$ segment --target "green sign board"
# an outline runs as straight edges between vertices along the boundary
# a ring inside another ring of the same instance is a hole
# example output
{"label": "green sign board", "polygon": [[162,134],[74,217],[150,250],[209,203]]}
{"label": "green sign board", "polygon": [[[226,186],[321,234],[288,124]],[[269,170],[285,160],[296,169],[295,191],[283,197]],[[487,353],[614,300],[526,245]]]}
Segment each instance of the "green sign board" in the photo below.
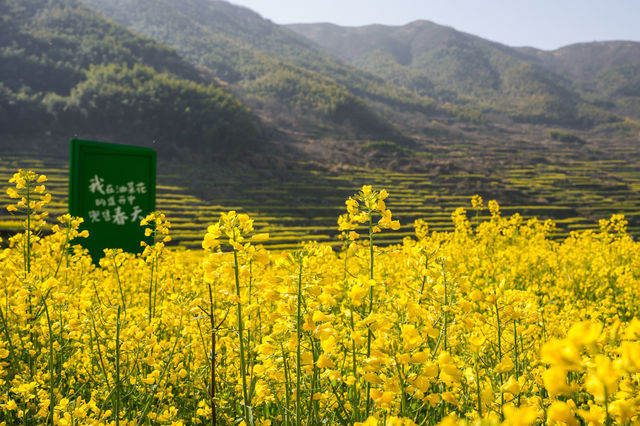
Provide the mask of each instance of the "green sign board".
{"label": "green sign board", "polygon": [[104,248],[120,248],[128,252],[141,252],[140,241],[149,242],[149,238],[144,236],[144,228],[140,226],[140,220],[155,209],[156,175],[156,152],[149,148],[71,139],[70,146],[69,210],[72,215],[85,218],[82,229],[88,230],[89,238],[78,241],[89,250],[95,262],[104,255]]}

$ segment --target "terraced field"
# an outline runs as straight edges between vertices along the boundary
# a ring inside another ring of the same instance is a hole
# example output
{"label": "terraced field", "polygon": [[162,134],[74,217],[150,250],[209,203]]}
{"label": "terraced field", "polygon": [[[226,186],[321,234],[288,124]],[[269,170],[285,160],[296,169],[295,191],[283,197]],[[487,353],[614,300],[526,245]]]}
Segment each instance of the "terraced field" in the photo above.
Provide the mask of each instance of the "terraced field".
{"label": "terraced field", "polygon": [[[219,213],[233,209],[247,213],[254,218],[257,231],[270,233],[269,245],[274,248],[288,248],[308,240],[338,243],[336,218],[344,211],[344,200],[364,184],[386,188],[391,195],[387,204],[402,225],[399,231],[382,233],[379,244],[397,242],[413,232],[413,221],[421,217],[428,222],[431,230],[443,231],[452,229],[450,214],[459,206],[470,207],[469,198],[477,192],[486,199],[497,198],[504,216],[518,212],[524,217],[553,218],[557,224],[557,238],[564,237],[571,231],[597,227],[598,219],[607,218],[613,213],[623,213],[629,222],[629,233],[640,237],[640,152],[631,144],[608,145],[603,151],[600,144],[579,148],[548,142],[533,149],[509,144],[469,144],[453,149],[450,145],[446,155],[458,162],[473,162],[481,173],[435,174],[428,170],[417,172],[397,172],[369,167],[351,167],[332,173],[303,165],[287,174],[287,179],[268,177],[258,172],[242,173],[224,180],[216,180],[211,191],[196,190],[180,172],[158,162],[157,209],[165,212],[173,224],[174,243],[190,247],[198,247],[207,226],[217,220]],[[18,168],[33,169],[48,176],[53,199],[49,208],[52,218],[67,211],[67,158],[38,155],[36,159],[27,153],[0,156],[0,181],[6,182]],[[0,214],[0,231],[7,236],[19,228],[20,223],[3,208]]]}

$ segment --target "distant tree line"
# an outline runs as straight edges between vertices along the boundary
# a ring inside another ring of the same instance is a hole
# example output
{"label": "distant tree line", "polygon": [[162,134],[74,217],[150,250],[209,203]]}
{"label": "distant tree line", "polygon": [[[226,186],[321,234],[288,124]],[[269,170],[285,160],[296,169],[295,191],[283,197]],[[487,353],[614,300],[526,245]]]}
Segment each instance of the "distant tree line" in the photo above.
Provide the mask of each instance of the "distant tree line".
{"label": "distant tree line", "polygon": [[204,85],[181,79],[166,73],[159,74],[149,67],[138,64],[132,66],[111,64],[92,66],[86,73],[86,79],[75,86],[68,97],[52,92],[44,94],[25,89],[14,92],[4,85],[0,85],[0,118],[4,130],[9,133],[25,133],[42,132],[97,133],[119,135],[144,135],[146,139],[153,139],[162,142],[157,146],[170,150],[190,149],[209,155],[221,155],[234,153],[257,142],[258,124],[248,109],[231,95],[212,84]]}

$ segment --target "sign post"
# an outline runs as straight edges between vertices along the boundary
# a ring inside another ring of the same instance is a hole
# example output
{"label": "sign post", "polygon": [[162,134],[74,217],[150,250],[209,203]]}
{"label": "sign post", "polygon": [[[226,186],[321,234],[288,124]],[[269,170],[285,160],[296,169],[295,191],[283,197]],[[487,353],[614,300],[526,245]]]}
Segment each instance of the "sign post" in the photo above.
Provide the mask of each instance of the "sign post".
{"label": "sign post", "polygon": [[150,242],[148,237],[144,237],[144,228],[140,226],[140,220],[155,209],[156,181],[156,152],[149,148],[72,139],[70,145],[69,211],[71,215],[84,217],[83,229],[87,229],[90,237],[79,241],[90,253],[95,263],[102,256],[104,248],[120,248],[127,252],[141,252],[140,241]]}

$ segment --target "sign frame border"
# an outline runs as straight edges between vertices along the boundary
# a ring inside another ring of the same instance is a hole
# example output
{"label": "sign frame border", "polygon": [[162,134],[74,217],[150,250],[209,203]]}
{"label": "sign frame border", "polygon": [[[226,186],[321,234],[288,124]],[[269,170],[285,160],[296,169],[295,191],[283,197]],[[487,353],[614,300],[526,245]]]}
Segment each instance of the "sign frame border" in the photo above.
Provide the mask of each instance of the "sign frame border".
{"label": "sign frame border", "polygon": [[81,191],[80,172],[80,158],[83,153],[99,153],[106,149],[116,154],[141,154],[150,157],[150,166],[149,181],[153,183],[150,188],[148,188],[150,200],[150,212],[156,211],[157,173],[157,153],[153,148],[104,142],[72,138],[70,141],[70,160],[68,190],[69,203],[68,201],[69,213],[73,216],[79,216],[82,212],[79,211],[80,207],[79,199]]}

